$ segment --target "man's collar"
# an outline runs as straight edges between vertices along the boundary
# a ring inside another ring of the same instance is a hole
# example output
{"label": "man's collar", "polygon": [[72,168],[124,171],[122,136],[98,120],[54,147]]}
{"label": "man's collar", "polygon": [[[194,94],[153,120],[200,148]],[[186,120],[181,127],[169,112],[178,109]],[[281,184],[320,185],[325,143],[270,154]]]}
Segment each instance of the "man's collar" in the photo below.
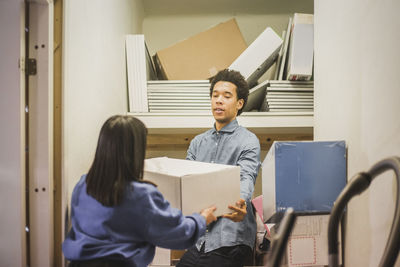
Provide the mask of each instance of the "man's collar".
{"label": "man's collar", "polygon": [[215,122],[214,125],[214,132],[226,132],[230,133],[234,131],[239,125],[236,118],[235,120],[234,118],[234,120],[230,122],[230,123],[226,125],[219,131],[217,131],[215,127]]}

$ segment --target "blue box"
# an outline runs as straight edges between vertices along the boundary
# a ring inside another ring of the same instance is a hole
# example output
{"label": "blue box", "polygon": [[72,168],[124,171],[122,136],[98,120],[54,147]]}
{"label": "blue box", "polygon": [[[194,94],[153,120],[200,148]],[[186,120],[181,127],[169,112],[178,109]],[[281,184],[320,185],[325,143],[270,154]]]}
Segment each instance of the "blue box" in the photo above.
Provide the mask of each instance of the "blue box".
{"label": "blue box", "polygon": [[273,222],[275,218],[282,214],[287,208],[292,207],[297,213],[329,213],[336,199],[346,184],[347,179],[346,148],[345,141],[322,141],[314,142],[307,141],[303,142],[274,142],[271,147],[262,165],[263,216],[265,220]]}

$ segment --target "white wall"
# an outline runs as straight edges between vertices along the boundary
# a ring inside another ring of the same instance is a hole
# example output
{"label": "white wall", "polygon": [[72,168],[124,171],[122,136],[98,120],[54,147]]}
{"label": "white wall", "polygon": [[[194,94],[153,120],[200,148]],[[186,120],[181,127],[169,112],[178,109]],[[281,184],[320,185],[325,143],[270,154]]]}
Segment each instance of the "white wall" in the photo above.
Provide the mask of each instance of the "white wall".
{"label": "white wall", "polygon": [[64,40],[63,63],[63,95],[62,158],[62,174],[64,183],[63,192],[64,199],[72,193],[73,187],[82,174],[86,173],[92,162],[99,132],[101,126],[108,117],[115,114],[125,114],[127,110],[127,89],[125,51],[125,34],[141,33],[144,12],[141,0],[87,0],[83,1],[77,0],[64,1]]}
{"label": "white wall", "polygon": [[18,60],[22,57],[24,49],[23,26],[24,26],[23,13],[23,0],[5,0],[0,2],[0,34],[1,38],[0,45],[0,123],[1,127],[0,134],[0,238],[0,266],[4,267],[25,266],[26,264],[25,252],[26,247],[25,232],[25,195],[24,191],[25,181],[25,165],[24,118],[25,114],[24,109],[24,78],[23,74],[18,67]]}
{"label": "white wall", "polygon": [[[348,179],[358,172],[366,170],[379,160],[392,155],[400,156],[400,71],[400,19],[399,14],[400,2],[396,0],[356,0],[352,1],[338,0],[336,1],[315,1],[315,95],[314,136],[316,140],[324,140],[345,139],[348,146]],[[353,267],[364,266],[377,266],[385,246],[393,215],[395,196],[395,182],[393,174],[389,172],[374,180],[368,190],[358,197],[351,200],[348,211],[347,231],[345,247],[345,265]],[[400,266],[400,260],[398,260],[396,266]]]}

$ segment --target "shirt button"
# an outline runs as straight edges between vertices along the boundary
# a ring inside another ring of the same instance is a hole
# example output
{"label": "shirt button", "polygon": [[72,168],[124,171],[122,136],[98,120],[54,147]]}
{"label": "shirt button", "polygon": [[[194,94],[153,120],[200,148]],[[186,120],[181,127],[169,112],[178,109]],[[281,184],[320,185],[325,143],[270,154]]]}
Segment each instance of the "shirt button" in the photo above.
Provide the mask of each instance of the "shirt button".
{"label": "shirt button", "polygon": [[211,163],[214,163],[214,161],[211,161]]}
{"label": "shirt button", "polygon": [[217,141],[216,144],[215,142],[216,146],[218,145]]}

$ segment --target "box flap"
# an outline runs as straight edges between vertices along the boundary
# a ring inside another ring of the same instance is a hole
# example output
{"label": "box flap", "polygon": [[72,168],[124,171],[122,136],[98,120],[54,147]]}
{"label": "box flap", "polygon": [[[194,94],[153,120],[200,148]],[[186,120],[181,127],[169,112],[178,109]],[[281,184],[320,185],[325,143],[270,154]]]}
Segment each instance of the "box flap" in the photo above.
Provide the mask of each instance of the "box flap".
{"label": "box flap", "polygon": [[168,175],[180,177],[193,175],[194,174],[204,174],[213,172],[224,169],[235,168],[235,166],[221,164],[209,163],[194,161],[171,158],[165,157],[158,157],[156,158],[146,159],[144,167],[145,171],[158,172]]}
{"label": "box flap", "polygon": [[159,69],[163,70],[166,79],[171,80],[198,80],[207,79],[215,75],[218,71],[226,68],[245,50],[247,46],[237,24],[234,18],[223,23],[221,23],[207,30],[159,51],[157,53]]}

